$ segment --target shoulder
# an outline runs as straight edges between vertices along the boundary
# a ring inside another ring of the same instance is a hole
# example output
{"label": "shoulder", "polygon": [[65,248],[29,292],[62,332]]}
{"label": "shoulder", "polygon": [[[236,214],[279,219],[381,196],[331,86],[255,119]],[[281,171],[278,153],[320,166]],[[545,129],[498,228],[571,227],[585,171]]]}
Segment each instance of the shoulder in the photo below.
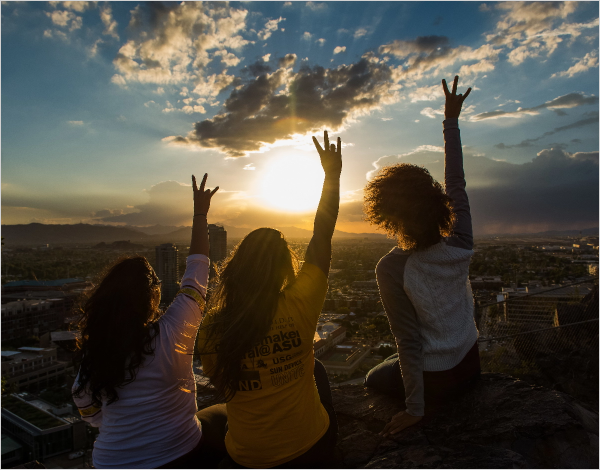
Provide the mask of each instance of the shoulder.
{"label": "shoulder", "polygon": [[302,267],[293,283],[291,284],[283,291],[284,297],[291,295],[307,295],[315,291],[319,292],[327,289],[328,281],[324,272],[318,267],[312,263],[304,262]]}
{"label": "shoulder", "polygon": [[396,247],[380,259],[376,267],[376,271],[377,275],[384,274],[391,271],[396,271],[399,269],[403,269],[404,266],[411,253],[402,249],[398,247]]}

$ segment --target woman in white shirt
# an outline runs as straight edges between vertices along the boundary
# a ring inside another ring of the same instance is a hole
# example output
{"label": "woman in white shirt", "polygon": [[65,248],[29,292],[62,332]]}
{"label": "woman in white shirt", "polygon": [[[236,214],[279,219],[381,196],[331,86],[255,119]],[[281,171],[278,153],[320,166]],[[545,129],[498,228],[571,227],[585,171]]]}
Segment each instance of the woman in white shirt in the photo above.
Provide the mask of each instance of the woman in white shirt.
{"label": "woman in white shirt", "polygon": [[181,290],[163,315],[159,317],[160,282],[147,260],[140,256],[123,259],[111,267],[87,300],[82,310],[79,350],[81,362],[79,373],[73,387],[73,395],[83,419],[99,429],[99,435],[94,445],[93,462],[96,468],[158,468],[214,467],[224,453],[226,414],[224,404],[197,413],[196,390],[192,366],[193,351],[197,330],[203,317],[209,269],[207,216],[211,199],[218,187],[211,191],[205,189],[206,174],[199,189],[193,176],[194,213],[192,235],[186,270],[181,283]]}

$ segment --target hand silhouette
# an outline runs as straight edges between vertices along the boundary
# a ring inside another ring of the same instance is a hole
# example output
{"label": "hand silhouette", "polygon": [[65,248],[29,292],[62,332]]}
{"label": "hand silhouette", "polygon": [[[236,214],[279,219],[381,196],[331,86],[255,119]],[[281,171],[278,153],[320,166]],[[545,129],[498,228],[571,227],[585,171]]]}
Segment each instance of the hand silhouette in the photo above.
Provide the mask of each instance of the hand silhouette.
{"label": "hand silhouette", "polygon": [[462,94],[456,95],[458,81],[459,77],[455,76],[452,89],[452,93],[449,92],[445,79],[442,80],[442,83],[446,99],[445,106],[445,118],[458,118],[460,114],[462,105],[464,101],[471,92],[471,88],[469,88],[463,96]]}
{"label": "hand silhouette", "polygon": [[213,195],[217,192],[219,188],[218,186],[213,190],[205,189],[205,186],[207,178],[207,174],[204,174],[204,176],[199,189],[198,189],[195,176],[192,175],[193,190],[194,210],[194,215],[207,215],[210,207],[210,202]]}
{"label": "hand silhouette", "polygon": [[337,150],[335,144],[330,145],[327,131],[324,131],[324,148],[322,148],[314,135],[312,138],[320,157],[321,163],[327,177],[328,176],[339,177],[342,167],[341,142],[341,138],[338,137],[337,142]]}

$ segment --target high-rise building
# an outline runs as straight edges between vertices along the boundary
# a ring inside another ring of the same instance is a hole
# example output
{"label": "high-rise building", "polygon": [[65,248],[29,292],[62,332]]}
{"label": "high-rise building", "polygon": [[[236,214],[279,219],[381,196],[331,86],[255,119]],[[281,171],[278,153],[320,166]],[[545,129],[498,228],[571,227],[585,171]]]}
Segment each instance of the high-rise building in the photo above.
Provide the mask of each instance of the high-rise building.
{"label": "high-rise building", "polygon": [[227,256],[227,233],[223,226],[212,224],[208,224],[209,234],[209,238],[210,244],[209,257],[212,263],[217,263],[224,260]]}
{"label": "high-rise building", "polygon": [[179,289],[179,284],[180,280],[178,268],[178,251],[177,247],[170,243],[165,243],[155,248],[156,256],[156,273],[161,282],[161,303],[167,305],[172,302]]}

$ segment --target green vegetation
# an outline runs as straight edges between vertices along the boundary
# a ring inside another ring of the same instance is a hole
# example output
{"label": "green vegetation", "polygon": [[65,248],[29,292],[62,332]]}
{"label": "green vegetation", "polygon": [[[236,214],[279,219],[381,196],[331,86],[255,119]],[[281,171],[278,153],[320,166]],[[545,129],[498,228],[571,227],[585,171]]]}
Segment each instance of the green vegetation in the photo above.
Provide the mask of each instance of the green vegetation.
{"label": "green vegetation", "polygon": [[2,407],[32,424],[42,430],[64,425],[65,423],[38,409],[12,396],[7,396],[2,399]]}

